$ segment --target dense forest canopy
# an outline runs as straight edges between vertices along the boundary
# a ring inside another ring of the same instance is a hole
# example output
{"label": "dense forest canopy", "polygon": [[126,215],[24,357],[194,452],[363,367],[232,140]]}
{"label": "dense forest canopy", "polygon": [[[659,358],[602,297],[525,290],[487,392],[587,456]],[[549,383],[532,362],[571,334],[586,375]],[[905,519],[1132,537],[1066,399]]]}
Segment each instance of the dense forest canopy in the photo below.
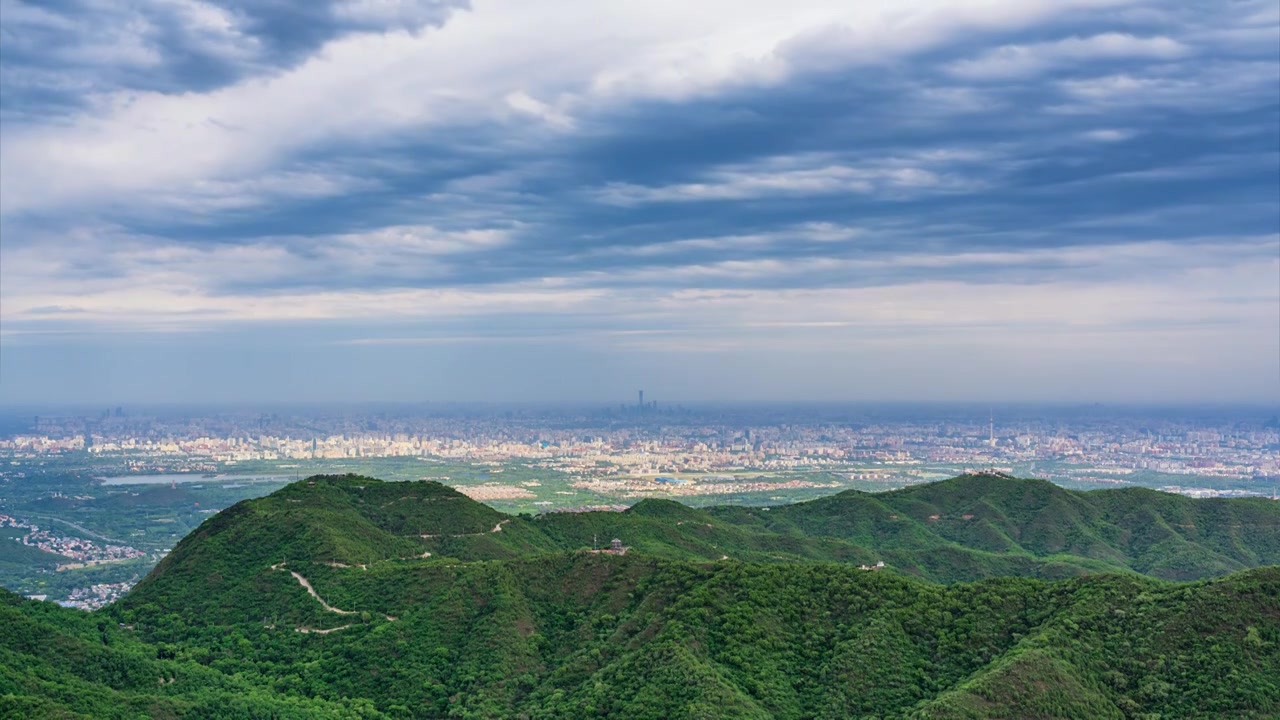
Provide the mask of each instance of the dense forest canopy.
{"label": "dense forest canopy", "polygon": [[854,492],[784,507],[692,509],[671,501],[644,500],[626,512],[507,516],[433,482],[391,483],[355,476],[317,476],[222,511],[190,535],[122,601],[92,615],[4,593],[0,610],[0,715],[42,717],[1021,718],[1273,717],[1280,713],[1280,544],[1280,504],[1265,500],[1197,500],[1142,490],[1071,492],[1041,481],[978,475],[878,495]]}

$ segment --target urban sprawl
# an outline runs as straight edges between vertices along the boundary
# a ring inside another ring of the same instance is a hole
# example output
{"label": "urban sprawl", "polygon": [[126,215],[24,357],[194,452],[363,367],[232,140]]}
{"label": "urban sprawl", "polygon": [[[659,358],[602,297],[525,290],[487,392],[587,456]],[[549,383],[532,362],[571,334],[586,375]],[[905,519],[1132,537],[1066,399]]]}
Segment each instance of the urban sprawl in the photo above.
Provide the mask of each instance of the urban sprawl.
{"label": "urban sprawl", "polygon": [[[767,411],[660,411],[647,405],[620,408],[606,413],[543,412],[381,416],[365,414],[305,417],[257,414],[172,418],[127,415],[120,408],[96,417],[38,417],[35,431],[0,439],[0,452],[17,458],[80,452],[116,464],[126,473],[216,472],[250,461],[326,460],[391,457],[417,457],[478,463],[525,462],[590,481],[753,471],[846,470],[853,479],[901,477],[913,466],[1032,468],[1042,478],[1125,485],[1128,475],[1141,471],[1176,476],[1239,479],[1280,478],[1280,423],[1266,420],[1254,423],[1152,417],[1070,418],[868,419],[842,422],[769,419]],[[722,484],[732,476],[701,478]],[[680,487],[678,476],[668,489]]]}
{"label": "urban sprawl", "polygon": [[[1093,410],[991,411],[944,409],[867,411],[795,407],[685,409],[642,403],[601,409],[455,407],[369,411],[294,412],[152,413],[116,408],[99,413],[32,416],[24,429],[0,438],[0,489],[11,495],[24,480],[56,466],[81,478],[77,496],[50,489],[27,499],[74,509],[135,492],[114,483],[207,484],[234,493],[241,479],[283,483],[305,473],[357,471],[394,479],[439,480],[474,498],[513,512],[622,510],[642,497],[672,497],[688,502],[788,503],[846,489],[886,490],[984,469],[1047,479],[1075,488],[1139,485],[1197,497],[1236,496],[1275,497],[1280,480],[1280,421],[1262,414],[1147,412]],[[0,516],[11,541],[63,558],[55,572],[137,559],[158,560],[180,536],[133,531],[142,548],[78,536],[73,522],[50,525],[18,513]],[[87,582],[51,599],[76,607],[96,609],[120,596],[137,580],[117,577],[115,582]],[[166,508],[148,527],[206,517],[235,499],[224,495],[218,502]]]}

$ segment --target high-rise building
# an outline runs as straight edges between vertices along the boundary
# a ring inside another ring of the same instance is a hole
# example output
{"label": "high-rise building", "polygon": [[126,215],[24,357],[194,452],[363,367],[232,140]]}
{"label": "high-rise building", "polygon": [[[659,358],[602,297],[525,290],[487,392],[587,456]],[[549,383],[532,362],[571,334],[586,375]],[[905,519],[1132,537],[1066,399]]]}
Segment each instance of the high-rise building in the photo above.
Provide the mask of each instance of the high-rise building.
{"label": "high-rise building", "polygon": [[642,411],[644,408],[644,391],[639,389],[638,394],[638,406]]}

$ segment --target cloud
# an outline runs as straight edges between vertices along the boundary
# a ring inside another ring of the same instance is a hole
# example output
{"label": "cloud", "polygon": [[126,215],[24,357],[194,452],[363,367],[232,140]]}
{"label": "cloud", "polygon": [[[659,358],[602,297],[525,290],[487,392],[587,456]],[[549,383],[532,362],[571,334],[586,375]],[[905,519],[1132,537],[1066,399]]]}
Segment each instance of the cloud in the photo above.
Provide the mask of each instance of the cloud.
{"label": "cloud", "polygon": [[513,92],[506,97],[506,102],[512,109],[543,120],[549,125],[559,129],[572,129],[574,125],[573,119],[563,112],[556,109],[545,103],[534,98],[523,92]]}
{"label": "cloud", "polygon": [[1024,78],[1062,67],[1108,60],[1135,58],[1144,59],[1167,60],[1181,58],[1189,53],[1190,49],[1176,40],[1166,37],[1140,37],[1119,33],[1106,33],[1089,37],[1072,37],[1050,42],[1031,45],[1007,45],[986,52],[974,58],[956,62],[948,69],[952,74],[963,79],[982,80],[1003,80]]}
{"label": "cloud", "polygon": [[891,196],[943,192],[971,192],[980,189],[981,183],[956,172],[942,171],[927,166],[947,157],[931,158],[923,154],[913,158],[875,158],[862,163],[843,163],[833,158],[808,156],[771,158],[746,166],[712,169],[703,181],[653,187],[622,183],[612,183],[594,193],[603,202],[621,205],[637,205],[646,203],[739,200],[767,197],[806,196],[849,193]]}
{"label": "cloud", "polygon": [[[873,348],[909,368],[913,351],[936,358],[993,347],[1051,367],[1046,351],[1017,349],[1022,338],[1063,353],[1066,337],[1099,354],[1128,334],[1134,355],[1159,360],[1180,343],[1256,349],[1275,324],[1276,197],[1280,192],[1280,64],[1274,54],[1280,19],[1269,2],[1246,3],[1231,15],[1196,3],[984,0],[841,4],[824,0],[618,4],[484,0],[469,4],[357,1],[298,3],[61,0],[41,4],[3,0],[0,201],[4,333],[31,348],[98,337],[209,338],[367,352],[369,358],[484,348],[498,357],[505,338],[548,372],[575,365],[557,347],[635,372],[630,353],[768,354],[780,346],[850,362]],[[773,359],[777,387],[825,374],[799,360]],[[1187,354],[1241,374],[1244,366],[1206,349]],[[483,363],[468,354],[458,372],[476,377]],[[1101,354],[1086,365],[1106,388]],[[1260,348],[1252,372],[1276,353]]]}
{"label": "cloud", "polygon": [[[120,298],[152,298],[135,304],[124,303],[149,320],[179,307],[178,316],[193,311],[202,299],[240,295],[248,306],[257,306],[252,295],[275,294],[279,288],[338,288],[395,287],[417,286],[451,274],[451,262],[479,252],[498,250],[509,243],[515,228],[480,228],[453,232],[427,226],[400,226],[320,237],[283,236],[262,238],[251,244],[210,244],[201,246],[125,234],[111,228],[87,229],[70,238],[45,240],[7,253],[5,272],[6,317],[22,318],[29,307],[57,307],[101,314]],[[280,306],[287,317],[308,312]],[[341,292],[319,294],[338,298]],[[129,322],[127,311],[121,321]]]}
{"label": "cloud", "polygon": [[267,74],[292,66],[329,41],[351,34],[413,31],[443,22],[459,5],[435,0],[284,0],[265,3],[240,0],[145,0],[125,4],[93,0],[57,0],[40,4],[27,0],[4,0],[0,5],[6,27],[0,36],[7,63],[0,77],[8,94],[20,98],[20,108],[6,107],[6,115],[62,106],[66,110],[90,101],[86,96],[129,90],[168,93],[211,90],[249,76]]}
{"label": "cloud", "polygon": [[1062,107],[1066,111],[1096,112],[1101,108],[1143,107],[1154,108],[1177,108],[1202,111],[1226,102],[1236,105],[1254,104],[1267,105],[1273,101],[1275,84],[1280,83],[1280,67],[1275,62],[1255,60],[1224,60],[1197,66],[1180,65],[1170,68],[1154,68],[1142,73],[1123,72],[1062,80],[1060,86],[1068,96],[1084,104]]}
{"label": "cloud", "polygon": [[1136,134],[1132,130],[1112,128],[1101,128],[1099,129],[1086,131],[1080,134],[1083,138],[1099,142],[1118,142],[1132,138]]}
{"label": "cloud", "polygon": [[669,256],[687,256],[691,252],[713,252],[719,254],[731,253],[736,250],[765,251],[787,245],[843,243],[853,240],[864,234],[859,229],[830,223],[807,223],[796,226],[762,233],[684,239],[636,245],[616,245],[586,251],[591,255],[618,255],[630,258],[639,258]]}
{"label": "cloud", "polygon": [[[479,123],[505,125],[493,109],[535,98],[566,95],[554,117],[562,119],[630,100],[691,98],[726,88],[774,84],[812,64],[774,53],[813,27],[858,27],[856,35],[826,42],[858,49],[844,60],[853,64],[921,50],[969,28],[1012,28],[1054,14],[1107,3],[1085,0],[1064,3],[919,0],[919,12],[905,17],[880,7],[810,0],[784,7],[769,2],[657,3],[611,8],[594,3],[529,4],[492,0],[449,16],[442,27],[416,34],[333,33],[328,23],[334,6],[308,3],[234,4],[228,10],[248,35],[275,47],[319,50],[281,71],[240,77],[237,81],[180,94],[134,87],[95,98],[93,112],[54,127],[19,125],[8,130],[14,141],[6,143],[0,199],[9,212],[107,196],[131,195],[201,180],[233,180],[325,143],[350,143],[378,135]],[[760,65],[782,64],[761,75]]]}
{"label": "cloud", "polygon": [[[120,327],[195,324],[202,322],[384,319],[520,312],[633,314],[691,300],[693,305],[667,317],[696,318],[695,306],[708,300],[787,293],[819,297],[841,289],[907,287],[934,282],[1009,287],[1163,282],[1233,268],[1280,269],[1274,261],[1280,237],[1214,238],[1027,250],[869,251],[832,255],[820,246],[835,243],[857,250],[867,232],[817,225],[757,236],[698,239],[641,247],[594,268],[484,280],[469,266],[508,251],[521,229],[479,229],[449,233],[430,227],[401,227],[323,237],[279,237],[254,243],[195,247],[98,231],[72,241],[81,251],[71,255],[66,245],[40,244],[9,254],[5,267],[6,319],[19,326],[44,323],[51,314],[97,320]],[[1234,292],[1271,299],[1260,280],[1266,273],[1256,273]],[[772,246],[807,242],[808,253],[790,256],[767,253]],[[748,252],[743,257],[699,262],[689,260],[708,249],[720,257],[735,250]]]}

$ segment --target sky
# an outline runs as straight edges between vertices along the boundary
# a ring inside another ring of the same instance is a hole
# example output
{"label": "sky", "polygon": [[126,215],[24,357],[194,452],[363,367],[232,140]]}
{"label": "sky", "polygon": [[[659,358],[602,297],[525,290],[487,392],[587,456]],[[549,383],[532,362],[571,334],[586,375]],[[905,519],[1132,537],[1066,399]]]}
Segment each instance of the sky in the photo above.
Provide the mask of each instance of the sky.
{"label": "sky", "polygon": [[0,0],[0,403],[433,401],[629,401],[640,387],[655,400],[936,401],[1280,404],[1280,6],[1273,0],[786,0],[474,0],[135,0]]}

